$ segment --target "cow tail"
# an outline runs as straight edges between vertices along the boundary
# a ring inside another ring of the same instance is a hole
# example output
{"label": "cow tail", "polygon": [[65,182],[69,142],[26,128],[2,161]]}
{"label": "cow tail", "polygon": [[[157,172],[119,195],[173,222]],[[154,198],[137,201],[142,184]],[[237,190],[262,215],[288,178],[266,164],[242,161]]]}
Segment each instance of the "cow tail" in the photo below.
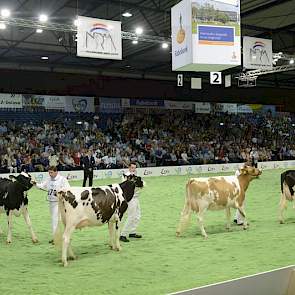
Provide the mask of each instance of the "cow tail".
{"label": "cow tail", "polygon": [[54,235],[54,243],[55,247],[59,250],[61,250],[62,244],[63,228],[63,224],[61,216],[62,212],[64,212],[64,205],[62,201],[63,196],[59,195],[58,206],[58,223],[57,228]]}

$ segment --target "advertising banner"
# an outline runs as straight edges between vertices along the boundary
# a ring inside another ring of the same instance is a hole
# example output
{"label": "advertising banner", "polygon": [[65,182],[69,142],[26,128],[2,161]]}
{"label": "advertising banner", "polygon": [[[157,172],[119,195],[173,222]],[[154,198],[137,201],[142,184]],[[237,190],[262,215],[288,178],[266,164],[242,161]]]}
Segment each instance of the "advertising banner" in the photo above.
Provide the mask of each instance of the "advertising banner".
{"label": "advertising banner", "polygon": [[142,99],[135,99],[131,98],[130,101],[130,107],[141,107],[145,108],[154,107],[164,107],[164,100],[160,100]]}
{"label": "advertising banner", "polygon": [[94,104],[94,97],[84,97],[66,96],[65,99],[65,111],[68,112],[93,112],[95,111]]}
{"label": "advertising banner", "polygon": [[78,16],[77,37],[77,56],[95,58],[107,59],[111,59],[122,60],[122,49],[121,26],[121,22],[80,16]]}
{"label": "advertising banner", "polygon": [[265,39],[245,36],[243,38],[243,66],[247,69],[272,69],[273,65],[272,60],[273,62],[272,53],[272,40],[270,39]]}
{"label": "advertising banner", "polygon": [[121,100],[122,99],[116,98],[112,98],[100,97],[99,100],[99,108],[100,112],[105,113],[122,113]]}
{"label": "advertising banner", "polygon": [[184,102],[178,101],[173,101],[165,100],[164,103],[166,109],[173,109],[188,110],[192,110],[193,108],[194,103],[193,102],[185,101]]}
{"label": "advertising banner", "polygon": [[205,113],[209,114],[211,111],[211,104],[207,102],[198,102],[194,104],[195,106],[195,113]]}
{"label": "advertising banner", "polygon": [[11,108],[22,108],[23,106],[23,98],[21,94],[16,94],[0,93],[0,109]]}

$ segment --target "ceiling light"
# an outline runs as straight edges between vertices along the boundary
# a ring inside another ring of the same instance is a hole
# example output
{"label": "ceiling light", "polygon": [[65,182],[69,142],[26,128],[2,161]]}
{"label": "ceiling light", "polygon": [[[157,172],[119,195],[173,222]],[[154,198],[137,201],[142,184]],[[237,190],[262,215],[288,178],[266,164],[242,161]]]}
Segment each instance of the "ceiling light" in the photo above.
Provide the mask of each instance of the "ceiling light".
{"label": "ceiling light", "polygon": [[11,13],[9,9],[2,9],[1,11],[1,15],[3,18],[7,18],[10,17]]}
{"label": "ceiling light", "polygon": [[36,33],[42,33],[43,31],[43,29],[39,28],[37,28],[36,31]]}
{"label": "ceiling light", "polygon": [[292,59],[294,58],[290,59],[289,63],[292,64],[294,64],[294,59]]}
{"label": "ceiling light", "polygon": [[143,33],[143,29],[141,27],[137,27],[139,28],[136,28],[135,32],[137,35],[141,35]]}
{"label": "ceiling light", "polygon": [[167,44],[169,43],[164,42],[163,44],[162,42],[162,47],[163,49],[167,49],[169,45]]}
{"label": "ceiling light", "polygon": [[132,44],[138,44],[138,40],[132,40]]}
{"label": "ceiling light", "polygon": [[2,30],[6,29],[6,24],[4,23],[0,23],[0,29]]}
{"label": "ceiling light", "polygon": [[48,60],[50,58],[47,56],[42,56],[41,59],[44,60]]}
{"label": "ceiling light", "polygon": [[40,22],[47,22],[48,18],[48,16],[44,14],[40,14],[39,19]]}
{"label": "ceiling light", "polygon": [[123,13],[122,16],[128,18],[132,16],[133,15],[129,12],[127,11]]}

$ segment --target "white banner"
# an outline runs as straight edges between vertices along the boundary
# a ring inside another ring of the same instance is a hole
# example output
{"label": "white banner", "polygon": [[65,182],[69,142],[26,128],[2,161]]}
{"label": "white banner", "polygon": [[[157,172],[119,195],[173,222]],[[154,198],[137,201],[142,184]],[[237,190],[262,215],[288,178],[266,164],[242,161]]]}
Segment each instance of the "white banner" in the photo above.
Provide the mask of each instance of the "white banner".
{"label": "white banner", "polygon": [[44,95],[46,96],[35,96],[38,97],[42,97],[44,98],[44,102],[43,102],[45,109],[49,109],[64,110],[65,106],[65,97],[63,96],[50,96]]}
{"label": "white banner", "polygon": [[23,106],[23,99],[21,94],[14,94],[0,93],[0,109],[3,108],[22,108]]}
{"label": "white banner", "polygon": [[[179,166],[155,167],[137,168],[137,175],[143,177],[161,176],[182,175],[193,175],[213,173],[222,173],[229,172],[233,173],[241,167],[242,163],[231,163],[229,164],[217,164],[201,165]],[[291,160],[289,161],[281,161],[259,162],[258,165],[259,168],[264,170],[273,169],[295,169],[295,160]],[[121,178],[122,174],[128,170],[126,169],[113,169],[109,170],[94,170],[94,179],[108,179]],[[83,171],[79,170],[80,171],[61,171],[60,173],[64,176],[69,180],[83,180]],[[32,172],[31,175],[35,178],[37,182],[41,182],[48,177],[48,172]],[[7,177],[11,174],[1,174],[1,177]]]}
{"label": "white banner", "polygon": [[122,60],[122,49],[121,26],[121,22],[78,16],[77,39],[77,56],[96,58]]}
{"label": "white banner", "polygon": [[243,66],[248,69],[271,69],[273,68],[272,57],[272,40],[245,36],[244,38],[243,36]]}
{"label": "white banner", "polygon": [[195,113],[205,113],[209,114],[211,111],[211,104],[207,102],[197,102],[193,105],[195,105]]}
{"label": "white banner", "polygon": [[173,101],[165,100],[164,103],[166,109],[175,109],[188,110],[192,110],[193,108],[193,102],[185,101],[184,102],[178,101]]}
{"label": "white banner", "polygon": [[191,20],[192,22],[191,15],[191,5],[190,1],[184,0],[171,8],[171,16],[172,38],[172,70],[181,70],[182,67],[192,63],[193,62],[192,57],[192,31]]}
{"label": "white banner", "polygon": [[65,109],[64,107],[65,112],[95,112],[94,103],[94,98],[92,97],[82,97],[66,96],[65,99]]}

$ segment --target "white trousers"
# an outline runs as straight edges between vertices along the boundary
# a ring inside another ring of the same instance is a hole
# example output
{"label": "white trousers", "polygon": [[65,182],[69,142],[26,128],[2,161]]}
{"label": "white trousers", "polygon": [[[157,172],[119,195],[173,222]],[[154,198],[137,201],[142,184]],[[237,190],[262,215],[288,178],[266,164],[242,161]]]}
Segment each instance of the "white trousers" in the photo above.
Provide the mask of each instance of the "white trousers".
{"label": "white trousers", "polygon": [[49,201],[49,206],[51,218],[52,234],[54,235],[55,232],[57,228],[58,222],[58,202],[56,201]]}
{"label": "white trousers", "polygon": [[136,229],[139,223],[141,216],[141,212],[140,208],[139,199],[138,197],[133,197],[129,203],[128,202],[127,217],[125,223],[121,232],[122,237],[123,236],[127,236],[128,234],[132,234],[136,233]]}

